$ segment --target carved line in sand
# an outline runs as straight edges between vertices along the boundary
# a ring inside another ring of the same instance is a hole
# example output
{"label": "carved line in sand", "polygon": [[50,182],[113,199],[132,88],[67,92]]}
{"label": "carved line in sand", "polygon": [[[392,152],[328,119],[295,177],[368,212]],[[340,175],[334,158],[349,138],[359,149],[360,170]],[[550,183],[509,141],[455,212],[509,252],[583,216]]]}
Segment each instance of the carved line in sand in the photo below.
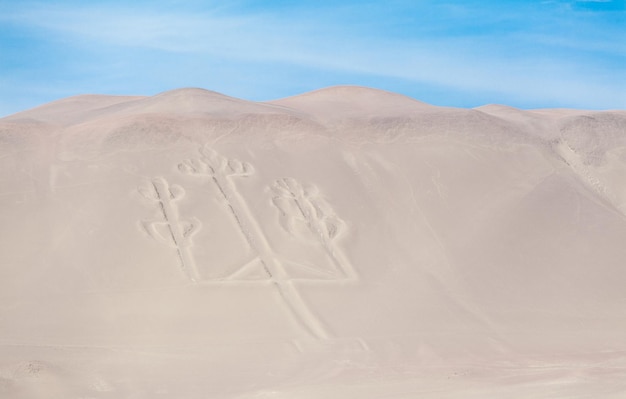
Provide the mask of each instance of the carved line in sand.
{"label": "carved line in sand", "polygon": [[273,197],[272,202],[280,213],[279,219],[282,227],[294,236],[309,241],[311,236],[320,243],[332,261],[336,269],[341,275],[335,277],[352,280],[357,278],[356,273],[350,263],[336,245],[336,239],[345,228],[345,222],[336,215],[330,206],[319,194],[317,187],[313,185],[304,186],[294,178],[282,178],[277,180],[272,187]]}
{"label": "carved line in sand", "polygon": [[204,179],[216,187],[235,224],[242,234],[255,257],[227,277],[216,279],[203,279],[196,268],[191,249],[191,236],[201,226],[197,220],[189,222],[179,220],[176,202],[185,192],[177,185],[170,186],[164,179],[155,179],[146,187],[139,188],[143,196],[159,203],[164,221],[154,222],[144,222],[144,226],[151,236],[176,248],[182,268],[192,283],[212,284],[232,282],[243,283],[248,273],[260,267],[267,281],[275,288],[286,307],[294,318],[307,333],[316,338],[329,338],[328,332],[318,317],[314,314],[300,295],[285,266],[303,269],[311,276],[306,281],[356,280],[356,274],[350,264],[334,242],[346,224],[335,215],[330,207],[318,194],[315,186],[304,187],[294,179],[286,178],[277,180],[272,187],[273,196],[272,202],[280,212],[280,222],[284,229],[297,238],[319,242],[332,262],[335,270],[331,270],[290,262],[284,262],[272,247],[265,232],[234,183],[237,178],[246,178],[254,175],[254,168],[248,163],[225,158],[207,146],[201,148],[199,158],[186,160],[177,167],[182,173]]}
{"label": "carved line in sand", "polygon": [[176,201],[182,199],[185,193],[184,189],[177,185],[170,186],[166,180],[162,178],[156,178],[137,189],[143,197],[157,203],[161,213],[162,219],[155,221],[141,221],[142,226],[151,237],[176,249],[180,264],[181,269],[190,281],[195,282],[199,281],[199,274],[195,264],[193,256],[191,252],[191,236],[200,229],[201,224],[196,218],[192,218],[191,221],[184,221],[179,218]]}
{"label": "carved line in sand", "polygon": [[[224,158],[208,147],[204,147],[200,152],[202,156],[200,159],[184,161],[179,167],[182,172],[195,176],[208,178],[216,186],[223,197],[237,225],[245,237],[248,244],[255,254],[268,278],[276,289],[287,308],[300,325],[311,335],[317,338],[328,338],[328,333],[316,315],[310,310],[289,278],[282,264],[272,249],[263,231],[232,181],[235,177],[247,177],[253,174],[254,170],[250,164]],[[248,267],[253,266],[256,262],[250,262],[228,278],[235,279]]]}

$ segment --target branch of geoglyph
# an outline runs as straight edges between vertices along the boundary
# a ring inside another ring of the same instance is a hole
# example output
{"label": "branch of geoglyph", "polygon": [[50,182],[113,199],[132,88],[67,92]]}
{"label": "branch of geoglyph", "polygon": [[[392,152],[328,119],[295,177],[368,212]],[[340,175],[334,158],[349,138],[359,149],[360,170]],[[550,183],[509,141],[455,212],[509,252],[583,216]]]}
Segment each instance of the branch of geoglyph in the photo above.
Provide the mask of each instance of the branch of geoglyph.
{"label": "branch of geoglyph", "polygon": [[219,154],[206,146],[200,150],[201,157],[198,159],[189,159],[182,162],[179,166],[179,170],[184,173],[194,175],[206,175],[213,176],[218,175],[226,177],[236,176],[239,177],[246,177],[254,174],[254,169],[249,163],[240,161],[236,159],[229,159]]}
{"label": "branch of geoglyph", "polygon": [[179,246],[184,247],[190,245],[190,238],[198,229],[200,225],[199,221],[195,220],[189,221],[180,221],[175,211],[175,202],[181,199],[185,194],[184,189],[177,185],[169,185],[165,179],[159,178],[155,178],[150,182],[139,187],[138,191],[144,198],[158,203],[162,213],[163,220],[157,221],[142,221],[142,225],[148,234],[155,239],[174,247]]}
{"label": "branch of geoglyph", "polygon": [[[162,178],[156,178],[151,181],[144,184],[138,187],[138,192],[145,198],[157,202],[167,199],[174,201],[181,199],[184,196],[185,192],[183,188],[177,185],[170,185]],[[164,199],[159,192],[159,186],[164,187],[167,195]]]}
{"label": "branch of geoglyph", "polygon": [[308,230],[320,239],[325,246],[329,247],[331,243],[345,227],[345,223],[332,212],[332,210],[324,200],[320,198],[316,188],[312,186],[305,187],[293,178],[283,178],[276,181],[272,188],[274,195],[272,200],[274,204],[281,212],[281,224],[288,231],[295,235],[300,235],[299,231],[296,227],[299,223],[305,225]]}

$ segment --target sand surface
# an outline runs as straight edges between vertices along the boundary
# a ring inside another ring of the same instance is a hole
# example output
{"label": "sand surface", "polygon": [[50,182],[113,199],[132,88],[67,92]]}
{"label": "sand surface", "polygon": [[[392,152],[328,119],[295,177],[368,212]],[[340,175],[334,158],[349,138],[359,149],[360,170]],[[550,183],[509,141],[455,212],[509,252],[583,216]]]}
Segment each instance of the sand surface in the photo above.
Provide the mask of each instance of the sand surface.
{"label": "sand surface", "polygon": [[626,111],[521,110],[495,104],[469,109],[436,107],[393,93],[358,87],[333,87],[270,102],[251,102],[200,89],[180,89],[149,97],[81,96],[65,99],[0,119],[0,398],[133,399],[502,398],[626,398]]}

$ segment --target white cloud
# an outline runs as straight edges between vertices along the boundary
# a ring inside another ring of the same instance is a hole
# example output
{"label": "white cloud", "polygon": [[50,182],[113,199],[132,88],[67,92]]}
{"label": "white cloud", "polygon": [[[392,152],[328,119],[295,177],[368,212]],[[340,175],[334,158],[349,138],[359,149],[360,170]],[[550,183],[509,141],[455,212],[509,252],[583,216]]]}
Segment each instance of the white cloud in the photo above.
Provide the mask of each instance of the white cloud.
{"label": "white cloud", "polygon": [[[280,14],[267,12],[250,14],[213,10],[197,12],[169,12],[147,11],[139,13],[131,8],[92,6],[73,7],[43,6],[23,9],[0,18],[24,24],[44,32],[46,36],[97,52],[106,50],[115,53],[117,48],[163,51],[161,70],[169,66],[174,74],[178,65],[169,65],[167,53],[200,61],[231,60],[238,62],[266,62],[353,73],[396,78],[466,91],[484,91],[511,98],[536,99],[564,102],[591,96],[625,105],[626,99],[620,96],[620,88],[610,84],[613,78],[588,74],[599,67],[593,63],[583,65],[557,54],[542,53],[531,48],[540,44],[560,49],[604,51],[625,54],[624,43],[605,44],[592,40],[581,43],[555,35],[534,33],[512,34],[498,38],[494,33],[470,36],[434,36],[421,33],[397,38],[368,33],[367,27],[350,25],[341,14],[323,15],[307,13]],[[514,47],[523,53],[516,54]]]}

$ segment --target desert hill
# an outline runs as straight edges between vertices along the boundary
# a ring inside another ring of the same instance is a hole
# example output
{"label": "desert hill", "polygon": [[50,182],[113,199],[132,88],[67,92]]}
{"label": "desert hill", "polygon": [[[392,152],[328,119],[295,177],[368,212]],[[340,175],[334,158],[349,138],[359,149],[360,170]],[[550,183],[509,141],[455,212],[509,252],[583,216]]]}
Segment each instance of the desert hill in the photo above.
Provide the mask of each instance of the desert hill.
{"label": "desert hill", "polygon": [[268,102],[251,102],[203,89],[179,89],[151,96],[74,96],[0,119],[0,398],[302,398],[325,397],[357,398],[586,397],[600,389],[606,398],[623,398],[626,373],[626,111],[522,110],[497,104],[468,109],[433,106],[398,94],[362,87],[338,86]]}

